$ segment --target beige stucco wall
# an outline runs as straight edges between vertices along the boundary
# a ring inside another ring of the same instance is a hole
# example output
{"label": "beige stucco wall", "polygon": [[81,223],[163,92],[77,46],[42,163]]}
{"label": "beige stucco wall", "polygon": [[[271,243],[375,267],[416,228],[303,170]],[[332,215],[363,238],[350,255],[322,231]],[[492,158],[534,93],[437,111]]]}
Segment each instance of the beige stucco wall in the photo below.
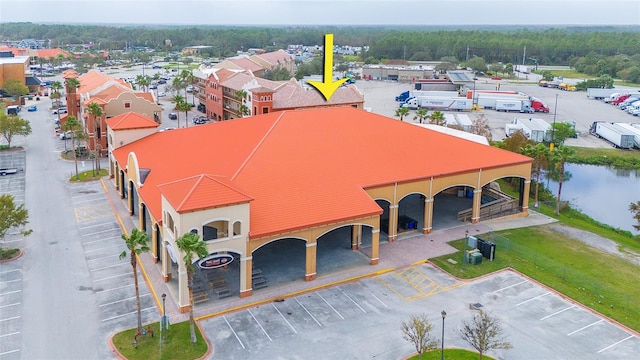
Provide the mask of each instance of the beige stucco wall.
{"label": "beige stucco wall", "polygon": [[[157,114],[158,118],[162,119],[162,107],[147,100],[136,96],[131,92],[124,92],[116,98],[108,102],[105,106],[105,116],[113,117],[128,112],[134,112],[148,117],[154,120],[154,114]],[[132,105],[127,109],[124,104],[128,102]]]}

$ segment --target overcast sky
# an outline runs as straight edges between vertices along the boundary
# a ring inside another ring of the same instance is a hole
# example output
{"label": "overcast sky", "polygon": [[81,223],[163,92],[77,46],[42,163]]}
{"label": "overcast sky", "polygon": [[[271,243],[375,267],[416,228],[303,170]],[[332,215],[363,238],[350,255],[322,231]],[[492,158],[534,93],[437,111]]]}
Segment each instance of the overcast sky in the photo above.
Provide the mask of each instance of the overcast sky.
{"label": "overcast sky", "polygon": [[640,0],[410,0],[346,0],[340,1],[306,0],[83,0],[0,0],[0,22],[13,22],[107,24],[179,24],[202,25],[475,25],[594,25],[640,25]]}

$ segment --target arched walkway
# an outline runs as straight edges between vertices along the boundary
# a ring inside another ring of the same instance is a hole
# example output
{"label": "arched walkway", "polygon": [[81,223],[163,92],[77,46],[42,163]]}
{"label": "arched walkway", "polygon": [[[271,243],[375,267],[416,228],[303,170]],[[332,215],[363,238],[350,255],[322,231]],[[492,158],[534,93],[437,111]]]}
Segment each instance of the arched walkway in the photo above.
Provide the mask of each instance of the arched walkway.
{"label": "arched walkway", "polygon": [[[270,285],[285,284],[293,281],[297,281],[305,278],[306,252],[306,241],[298,238],[282,238],[266,244],[253,251],[252,256],[253,269],[256,273],[259,271]],[[253,284],[254,293],[257,289],[256,284]]]}
{"label": "arched walkway", "polygon": [[[358,245],[354,238],[362,237],[357,234],[361,227],[363,233],[366,228],[370,233],[370,227],[364,226],[350,225],[335,229],[324,234],[317,239],[316,264],[316,271],[318,276],[324,275],[357,266],[361,266],[369,264],[370,260],[367,256],[358,250]],[[368,238],[370,244],[370,234]],[[356,242],[355,247],[352,245]]]}

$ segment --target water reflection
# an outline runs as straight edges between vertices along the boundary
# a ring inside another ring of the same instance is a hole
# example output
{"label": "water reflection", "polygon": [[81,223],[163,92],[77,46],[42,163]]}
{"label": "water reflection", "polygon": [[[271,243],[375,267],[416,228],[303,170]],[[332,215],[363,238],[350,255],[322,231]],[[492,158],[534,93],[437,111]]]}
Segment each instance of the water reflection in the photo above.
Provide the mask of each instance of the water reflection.
{"label": "water reflection", "polygon": [[[598,221],[619,228],[637,233],[632,227],[636,223],[628,209],[630,203],[640,201],[640,171],[610,168],[592,165],[585,165],[567,164],[565,169],[572,174],[571,180],[563,183],[561,196],[563,201],[569,201],[570,205]],[[545,178],[544,183],[553,193],[557,195],[557,183]]]}

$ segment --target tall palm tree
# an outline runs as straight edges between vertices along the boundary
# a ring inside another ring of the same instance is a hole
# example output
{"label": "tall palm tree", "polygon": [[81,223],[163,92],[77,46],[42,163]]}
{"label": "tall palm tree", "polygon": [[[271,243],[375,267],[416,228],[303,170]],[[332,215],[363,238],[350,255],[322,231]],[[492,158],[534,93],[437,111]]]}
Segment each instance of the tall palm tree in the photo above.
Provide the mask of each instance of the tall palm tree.
{"label": "tall palm tree", "polygon": [[[153,75],[152,80],[157,84],[161,77],[160,73],[157,72]],[[159,100],[158,97],[159,88],[160,87],[156,86],[156,99]],[[159,101],[158,102],[159,104]]]}
{"label": "tall palm tree", "polygon": [[236,100],[240,102],[238,109],[238,113],[240,117],[243,117],[249,114],[249,108],[246,106],[245,102],[247,98],[248,95],[246,91],[241,89],[241,90],[236,91],[235,96]]}
{"label": "tall palm tree", "polygon": [[445,123],[444,115],[442,112],[438,111],[434,111],[429,117],[431,125],[432,124],[443,126]]}
{"label": "tall palm tree", "polygon": [[183,260],[187,271],[187,283],[189,295],[190,309],[190,327],[191,343],[195,343],[197,341],[195,333],[193,311],[194,302],[193,297],[193,274],[194,270],[193,261],[193,257],[196,256],[199,258],[205,257],[208,253],[205,242],[200,240],[199,234],[188,232],[176,240],[176,245],[184,254]]}
{"label": "tall palm tree", "polygon": [[180,113],[181,109],[179,109],[179,104],[184,102],[185,100],[186,99],[182,96],[178,94],[176,94],[172,99],[172,100],[175,104],[174,111],[175,109],[178,113],[177,114],[177,122],[178,126],[176,127],[180,128],[180,119],[179,121]]}
{"label": "tall palm tree", "polygon": [[72,148],[74,159],[75,166],[76,180],[80,179],[79,178],[77,159],[75,148],[75,139],[77,132],[81,130],[82,128],[81,124],[77,120],[74,115],[68,115],[65,123],[63,127],[63,131],[71,131]]}
{"label": "tall palm tree", "polygon": [[565,171],[565,165],[568,160],[571,156],[575,154],[575,150],[573,148],[562,146],[557,146],[550,154],[551,159],[555,164],[556,172],[556,179],[558,183],[558,189],[556,203],[555,215],[559,215],[561,198],[561,191],[563,182],[570,180],[570,174]]}
{"label": "tall palm tree", "polygon": [[[60,99],[61,98],[61,94],[60,96],[59,92],[63,87],[62,83],[59,81],[53,81],[50,86],[50,87],[54,94],[57,94],[57,97],[54,98]],[[50,94],[50,97],[53,97],[52,94]],[[59,106],[59,103],[58,104]]]}
{"label": "tall palm tree", "polygon": [[538,200],[540,177],[542,169],[548,161],[549,154],[549,150],[544,144],[540,143],[535,146],[528,144],[523,148],[521,152],[525,155],[530,157],[534,159],[533,163],[535,176],[536,176],[535,196],[534,201],[534,207],[537,208],[539,204]]}
{"label": "tall palm tree", "polygon": [[188,111],[191,110],[191,105],[185,101],[183,99],[183,101],[176,103],[176,110],[179,111],[184,111],[185,113],[185,123],[186,123],[185,127],[188,127]]}
{"label": "tall palm tree", "polygon": [[407,107],[399,107],[395,112],[395,116],[399,117],[400,121],[403,121],[403,118],[407,115],[408,115],[410,111],[409,110]]}
{"label": "tall palm tree", "polygon": [[[102,108],[95,102],[91,102],[88,106],[88,114],[92,117],[93,129],[93,141],[94,149],[97,153],[99,150],[99,145],[98,141],[100,137],[100,132],[103,130],[101,118],[103,114]],[[95,160],[96,168],[99,172],[100,166],[99,153],[98,152]],[[100,126],[97,124],[100,123]]]}
{"label": "tall palm tree", "polygon": [[[147,244],[149,240],[149,238],[147,234],[138,230],[137,228],[133,228],[130,237],[122,233],[121,238],[124,240],[130,256],[130,263],[132,267],[134,278],[137,313],[137,326],[138,332],[142,331],[141,311],[141,307],[137,271],[137,255],[142,254],[140,253],[151,251]],[[127,256],[127,251],[123,251],[119,256],[120,260]]]}
{"label": "tall palm tree", "polygon": [[180,76],[177,76],[173,78],[172,85],[178,94],[179,95],[180,90],[185,89],[185,95],[182,99],[186,98],[186,85]]}
{"label": "tall palm tree", "polygon": [[416,111],[416,114],[413,119],[416,120],[420,119],[419,120],[419,123],[422,124],[424,119],[426,119],[428,116],[428,110],[423,108],[421,108]]}
{"label": "tall palm tree", "polygon": [[[187,96],[186,93],[186,86],[191,85],[193,89],[193,87],[193,86],[196,80],[196,78],[190,70],[183,70],[180,75],[185,85],[185,101]],[[195,93],[197,93],[193,90],[192,91],[192,104],[195,105]]]}

